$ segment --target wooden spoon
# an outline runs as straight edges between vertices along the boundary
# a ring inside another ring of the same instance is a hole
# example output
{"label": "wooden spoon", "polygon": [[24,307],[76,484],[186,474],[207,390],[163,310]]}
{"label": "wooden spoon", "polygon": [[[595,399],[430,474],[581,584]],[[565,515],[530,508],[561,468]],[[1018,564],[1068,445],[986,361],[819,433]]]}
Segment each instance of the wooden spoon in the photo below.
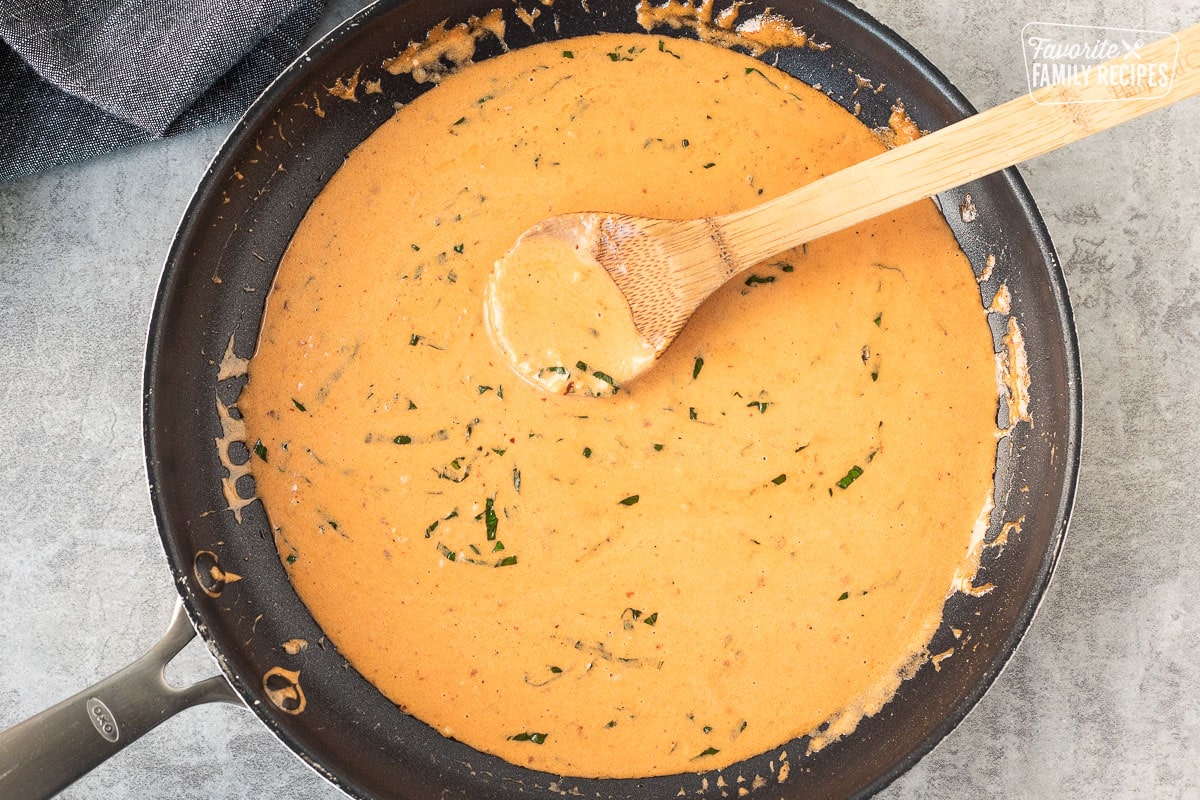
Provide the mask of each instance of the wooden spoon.
{"label": "wooden spoon", "polygon": [[[1094,68],[1086,85],[1053,84],[961,121],[762,204],[725,215],[693,220],[671,221],[600,212],[561,215],[544,220],[525,232],[511,251],[498,263],[487,290],[486,314],[493,337],[520,375],[551,391],[597,395],[610,393],[648,369],[679,333],[698,306],[723,284],[771,256],[1097,133],[1200,92],[1200,24]],[[538,275],[556,258],[573,262],[569,269],[578,282],[581,268],[602,266],[623,298],[602,286],[580,306],[587,316],[582,322],[571,317],[560,302],[547,317],[550,326],[528,325],[530,313],[518,319],[512,288],[514,281]],[[1168,88],[1144,80],[1127,86],[1098,82],[1100,74],[1119,76],[1123,68],[1162,64],[1175,72]],[[568,342],[584,324],[591,340],[605,339],[604,362],[573,360]]]}

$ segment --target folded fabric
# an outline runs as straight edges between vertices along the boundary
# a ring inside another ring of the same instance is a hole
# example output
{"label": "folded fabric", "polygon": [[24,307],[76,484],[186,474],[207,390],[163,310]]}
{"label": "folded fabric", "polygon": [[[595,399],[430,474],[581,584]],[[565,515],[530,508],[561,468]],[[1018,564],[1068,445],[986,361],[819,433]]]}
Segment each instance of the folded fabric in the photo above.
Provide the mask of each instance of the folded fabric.
{"label": "folded fabric", "polygon": [[34,173],[50,167],[236,117],[297,54],[325,4],[322,0],[0,0],[0,181]]}

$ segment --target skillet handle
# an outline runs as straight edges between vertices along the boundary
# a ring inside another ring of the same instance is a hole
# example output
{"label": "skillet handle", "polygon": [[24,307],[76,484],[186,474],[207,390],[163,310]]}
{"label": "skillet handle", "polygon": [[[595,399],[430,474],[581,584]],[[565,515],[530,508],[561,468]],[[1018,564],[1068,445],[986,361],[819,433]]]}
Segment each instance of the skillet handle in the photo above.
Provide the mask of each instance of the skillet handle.
{"label": "skillet handle", "polygon": [[177,601],[171,622],[164,636],[143,657],[106,679],[0,734],[0,797],[10,800],[32,800],[52,797],[124,747],[183,709],[206,702],[242,703],[223,676],[217,675],[181,689],[167,684],[163,669],[196,634],[183,609],[182,601]]}

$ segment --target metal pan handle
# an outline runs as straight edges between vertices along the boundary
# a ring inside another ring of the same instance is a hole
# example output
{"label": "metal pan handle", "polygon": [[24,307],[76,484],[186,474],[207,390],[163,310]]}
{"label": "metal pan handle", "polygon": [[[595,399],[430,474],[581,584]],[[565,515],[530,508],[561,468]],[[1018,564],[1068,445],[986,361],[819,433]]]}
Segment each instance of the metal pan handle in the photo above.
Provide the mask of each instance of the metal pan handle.
{"label": "metal pan handle", "polygon": [[0,797],[10,800],[32,800],[51,797],[174,714],[194,705],[211,702],[242,703],[223,676],[217,675],[181,689],[169,685],[163,673],[166,666],[196,634],[179,600],[166,633],[144,656],[108,678],[0,734]]}

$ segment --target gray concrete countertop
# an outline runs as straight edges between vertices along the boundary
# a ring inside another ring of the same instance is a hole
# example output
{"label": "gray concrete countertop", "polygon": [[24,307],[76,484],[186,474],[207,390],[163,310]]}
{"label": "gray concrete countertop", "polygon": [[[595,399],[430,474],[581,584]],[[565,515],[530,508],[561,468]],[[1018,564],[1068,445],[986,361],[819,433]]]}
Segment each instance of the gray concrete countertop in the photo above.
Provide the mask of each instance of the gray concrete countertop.
{"label": "gray concrete countertop", "polygon": [[[1071,532],[1043,606],[1009,666],[975,710],[926,758],[882,793],[882,798],[1200,797],[1200,552],[1192,538],[1200,522],[1193,477],[1200,427],[1194,416],[1200,385],[1200,100],[1195,99],[1022,166],[1062,257],[1079,327],[1086,408],[1082,470]],[[176,596],[155,527],[145,483],[141,431],[141,382],[144,339],[161,265],[185,204],[226,131],[207,130],[0,186],[0,639],[0,729],[8,727],[126,665],[158,639]],[[66,791],[69,798],[334,798],[342,795],[300,763],[243,708],[210,705],[179,715]],[[1144,4],[1128,0],[1019,0],[983,5],[953,0],[869,0],[864,7],[923,51],[979,108],[998,104],[1027,88],[1019,32],[1029,22],[1071,23],[1169,31],[1200,21],[1198,0]],[[213,673],[207,652],[193,642],[168,674],[181,682]],[[342,1],[325,16],[327,28],[355,5]]]}

